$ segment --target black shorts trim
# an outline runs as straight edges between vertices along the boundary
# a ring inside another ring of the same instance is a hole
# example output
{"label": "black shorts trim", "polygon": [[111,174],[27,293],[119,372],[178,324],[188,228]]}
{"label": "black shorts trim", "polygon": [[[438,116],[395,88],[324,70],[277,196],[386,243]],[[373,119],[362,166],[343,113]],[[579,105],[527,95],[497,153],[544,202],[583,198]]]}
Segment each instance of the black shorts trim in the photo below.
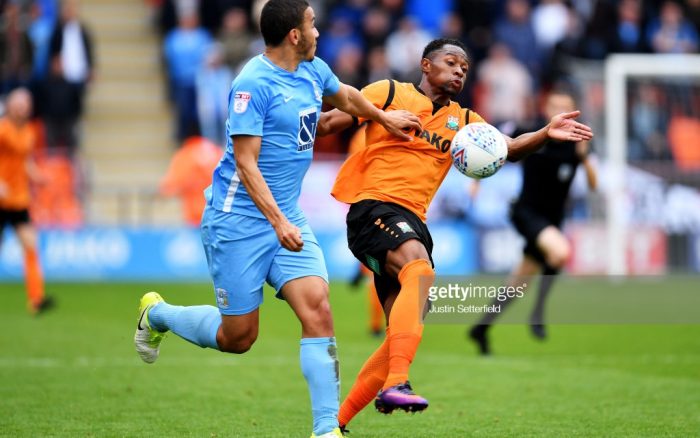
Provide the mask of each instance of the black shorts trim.
{"label": "black shorts trim", "polygon": [[511,206],[510,217],[511,221],[518,233],[522,235],[525,240],[525,245],[523,249],[523,253],[532,257],[543,265],[546,264],[545,257],[537,245],[537,238],[542,231],[550,225],[560,229],[561,220],[549,218],[533,209],[525,205],[514,204]]}
{"label": "black shorts trim", "polygon": [[16,210],[9,210],[0,208],[0,232],[4,226],[9,225],[13,227],[17,227],[18,225],[30,223],[30,217],[28,209]]}

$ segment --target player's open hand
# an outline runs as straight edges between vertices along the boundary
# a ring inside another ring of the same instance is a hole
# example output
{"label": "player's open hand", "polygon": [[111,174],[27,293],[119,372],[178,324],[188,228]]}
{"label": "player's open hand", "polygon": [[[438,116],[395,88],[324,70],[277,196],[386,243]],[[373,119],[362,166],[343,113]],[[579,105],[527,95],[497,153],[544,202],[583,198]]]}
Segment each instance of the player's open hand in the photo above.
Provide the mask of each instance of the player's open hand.
{"label": "player's open hand", "polygon": [[287,250],[295,252],[300,252],[303,247],[303,242],[300,228],[287,221],[285,221],[274,228],[281,245]]}
{"label": "player's open hand", "polygon": [[576,142],[590,140],[593,136],[592,129],[586,125],[576,121],[574,119],[580,115],[580,111],[574,111],[569,113],[562,113],[555,116],[551,119],[547,133],[551,139],[562,141],[572,141]]}
{"label": "player's open hand", "polygon": [[422,126],[419,118],[411,112],[404,110],[392,110],[384,113],[382,124],[387,130],[387,131],[400,138],[407,141],[411,141],[414,137],[410,134],[414,131],[422,131]]}

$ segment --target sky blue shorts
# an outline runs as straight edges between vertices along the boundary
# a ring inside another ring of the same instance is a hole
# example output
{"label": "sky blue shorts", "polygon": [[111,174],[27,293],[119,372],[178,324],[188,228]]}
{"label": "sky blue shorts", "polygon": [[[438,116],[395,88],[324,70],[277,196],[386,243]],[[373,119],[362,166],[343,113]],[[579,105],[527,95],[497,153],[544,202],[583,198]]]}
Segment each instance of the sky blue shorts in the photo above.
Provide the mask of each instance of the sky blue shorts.
{"label": "sky blue shorts", "polygon": [[328,281],[327,269],[321,249],[309,225],[300,226],[304,243],[302,252],[291,252],[281,246],[270,223],[265,219],[219,211],[208,205],[204,211],[201,226],[202,240],[210,273],[213,280],[217,304],[223,315],[240,315],[249,313],[258,308],[263,301],[263,286],[266,281],[277,291],[277,298],[283,299],[280,292],[283,286],[290,280],[308,276],[318,276]]}

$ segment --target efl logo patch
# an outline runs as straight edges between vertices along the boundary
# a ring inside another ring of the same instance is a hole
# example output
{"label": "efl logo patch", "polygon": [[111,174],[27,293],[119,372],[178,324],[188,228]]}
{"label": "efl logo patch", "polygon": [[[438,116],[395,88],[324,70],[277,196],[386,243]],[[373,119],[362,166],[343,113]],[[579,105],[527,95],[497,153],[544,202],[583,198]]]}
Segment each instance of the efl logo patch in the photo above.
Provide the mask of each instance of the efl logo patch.
{"label": "efl logo patch", "polygon": [[304,110],[299,113],[299,121],[298,144],[297,152],[300,152],[309,150],[313,148],[317,125],[317,112],[315,107],[314,107]]}
{"label": "efl logo patch", "polygon": [[248,104],[251,99],[251,93],[243,91],[235,92],[234,99],[234,104],[233,108],[235,113],[243,113],[247,110]]}
{"label": "efl logo patch", "polygon": [[395,225],[400,228],[403,233],[409,233],[414,231],[411,227],[410,225],[405,222],[399,222]]}

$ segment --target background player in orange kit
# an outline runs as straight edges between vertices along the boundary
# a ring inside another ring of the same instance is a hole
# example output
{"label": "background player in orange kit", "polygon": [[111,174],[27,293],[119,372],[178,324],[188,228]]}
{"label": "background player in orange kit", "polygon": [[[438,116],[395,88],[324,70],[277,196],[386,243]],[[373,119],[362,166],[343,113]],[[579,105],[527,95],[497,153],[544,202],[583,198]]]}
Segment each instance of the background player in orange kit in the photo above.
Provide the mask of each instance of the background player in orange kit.
{"label": "background player in orange kit", "polygon": [[[419,85],[385,80],[370,84],[361,92],[378,107],[387,111],[396,110],[412,112],[420,118],[422,129],[415,131],[411,141],[398,140],[377,124],[369,123],[366,129],[366,148],[348,158],[339,172],[332,193],[337,200],[351,204],[347,217],[349,247],[355,256],[373,272],[378,295],[387,316],[388,327],[386,339],[364,364],[350,393],[342,404],[339,414],[339,424],[344,427],[376,395],[375,406],[381,413],[389,413],[396,409],[419,412],[429,406],[426,399],[414,393],[408,380],[408,371],[422,337],[423,323],[420,316],[434,277],[431,254],[433,243],[425,222],[427,209],[435,193],[452,165],[449,149],[453,137],[465,124],[484,121],[479,115],[451,100],[463,90],[470,65],[465,46],[457,39],[440,39],[430,42],[424,49],[421,62],[422,78]],[[508,159],[514,161],[538,149],[549,139],[576,141],[592,138],[591,128],[572,120],[580,114],[576,111],[557,115],[542,129],[513,138],[506,137],[509,152]],[[317,135],[333,133],[362,121],[336,110],[322,114]]]}
{"label": "background player in orange kit", "polygon": [[6,114],[0,121],[0,240],[4,226],[8,225],[13,227],[24,251],[25,265],[25,277],[29,311],[37,315],[53,306],[53,300],[45,296],[42,270],[40,265],[37,247],[37,233],[30,221],[29,210],[31,200],[30,182],[40,182],[41,179],[31,155],[35,144],[35,134],[29,122],[32,111],[32,96],[26,89],[19,88],[9,93],[6,103]]}

